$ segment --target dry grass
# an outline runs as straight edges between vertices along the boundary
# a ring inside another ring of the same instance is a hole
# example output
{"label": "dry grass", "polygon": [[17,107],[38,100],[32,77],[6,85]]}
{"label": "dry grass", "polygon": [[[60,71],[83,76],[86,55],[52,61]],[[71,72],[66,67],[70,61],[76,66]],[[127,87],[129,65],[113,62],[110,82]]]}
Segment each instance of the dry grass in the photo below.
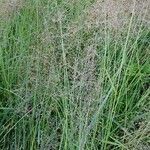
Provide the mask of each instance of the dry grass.
{"label": "dry grass", "polygon": [[10,16],[11,14],[12,16],[12,13],[22,7],[23,3],[22,2],[24,1],[20,0],[1,0],[0,3],[0,18],[4,19],[8,19]]}
{"label": "dry grass", "polygon": [[138,20],[140,20],[147,24],[148,22],[149,24],[149,19],[150,19],[147,11],[150,11],[149,6],[150,8],[150,1],[148,0],[142,0],[144,1],[138,0],[98,0],[92,5],[92,7],[87,10],[86,25],[90,28],[94,26],[96,26],[108,24],[108,26],[113,28],[116,29],[120,29],[124,27],[128,22],[130,18],[132,15],[133,13],[137,18],[138,16]]}

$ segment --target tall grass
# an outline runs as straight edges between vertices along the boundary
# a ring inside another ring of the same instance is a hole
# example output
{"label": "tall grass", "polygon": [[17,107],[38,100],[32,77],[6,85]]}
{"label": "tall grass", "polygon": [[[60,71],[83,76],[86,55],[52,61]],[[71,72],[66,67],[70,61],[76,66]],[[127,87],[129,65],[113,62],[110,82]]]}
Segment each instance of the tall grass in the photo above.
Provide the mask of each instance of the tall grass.
{"label": "tall grass", "polygon": [[98,26],[93,25],[89,28],[85,25],[86,16],[86,12],[95,1],[89,0],[77,1],[59,0],[55,1],[39,0],[26,0],[22,8],[12,14],[11,19],[1,19],[0,67],[0,149],[21,150],[48,150],[52,149],[65,150],[133,150],[148,150],[150,147],[150,96],[150,91],[149,87],[150,79],[150,63],[149,59],[150,39],[150,32],[149,27],[142,22],[133,12],[122,30],[111,28],[107,22]]}

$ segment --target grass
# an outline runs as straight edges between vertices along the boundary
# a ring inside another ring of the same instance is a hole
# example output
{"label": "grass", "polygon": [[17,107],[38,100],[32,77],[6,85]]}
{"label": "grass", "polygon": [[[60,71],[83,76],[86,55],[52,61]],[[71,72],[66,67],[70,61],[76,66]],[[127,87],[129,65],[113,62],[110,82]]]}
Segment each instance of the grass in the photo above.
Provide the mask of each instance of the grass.
{"label": "grass", "polygon": [[86,12],[94,2],[93,0],[73,1],[63,0],[46,1],[48,0],[25,0],[23,8],[11,14],[11,18],[1,20],[0,53],[0,149],[5,150],[51,150],[67,150],[146,150],[150,149],[150,91],[149,87],[150,79],[150,63],[149,58],[150,50],[150,32],[149,27],[142,22],[133,12],[127,21],[127,25],[123,27],[123,30],[117,30],[110,27],[106,21],[103,25],[87,27],[85,23],[86,17]]}

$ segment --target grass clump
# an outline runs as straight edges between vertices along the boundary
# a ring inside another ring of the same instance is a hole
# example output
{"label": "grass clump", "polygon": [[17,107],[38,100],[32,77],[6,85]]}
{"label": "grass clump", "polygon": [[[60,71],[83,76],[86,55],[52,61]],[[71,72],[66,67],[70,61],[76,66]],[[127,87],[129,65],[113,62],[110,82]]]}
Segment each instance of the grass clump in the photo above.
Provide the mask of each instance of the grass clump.
{"label": "grass clump", "polygon": [[[0,99],[0,149],[6,149],[15,150],[19,149],[30,150],[44,150],[56,149],[63,150],[72,150],[76,149],[83,150],[110,150],[129,150],[133,149],[138,150],[146,150],[150,148],[150,110],[150,91],[149,87],[150,79],[150,64],[149,60],[150,38],[150,30],[146,20],[148,16],[148,8],[146,8],[145,15],[141,16],[133,7],[131,14],[128,17],[124,26],[115,28],[112,24],[113,18],[109,23],[109,16],[107,19],[107,9],[104,13],[104,22],[98,21],[92,18],[92,23],[90,17],[95,15],[87,16],[87,12],[94,13],[91,9],[97,2],[91,0],[77,1],[60,0],[55,1],[45,0],[30,1],[26,0],[22,8],[12,14],[8,20],[1,18],[0,67]],[[134,7],[139,3],[135,2]]]}

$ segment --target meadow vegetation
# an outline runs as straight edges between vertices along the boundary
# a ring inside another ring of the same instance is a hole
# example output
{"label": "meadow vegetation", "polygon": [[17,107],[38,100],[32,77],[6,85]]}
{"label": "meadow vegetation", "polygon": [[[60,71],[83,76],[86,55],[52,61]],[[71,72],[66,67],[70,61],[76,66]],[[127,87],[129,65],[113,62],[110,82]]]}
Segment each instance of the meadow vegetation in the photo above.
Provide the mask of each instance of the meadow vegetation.
{"label": "meadow vegetation", "polygon": [[147,0],[120,0],[40,0],[1,0],[0,5],[0,109],[0,149],[4,150],[150,150],[150,23],[150,2]]}

